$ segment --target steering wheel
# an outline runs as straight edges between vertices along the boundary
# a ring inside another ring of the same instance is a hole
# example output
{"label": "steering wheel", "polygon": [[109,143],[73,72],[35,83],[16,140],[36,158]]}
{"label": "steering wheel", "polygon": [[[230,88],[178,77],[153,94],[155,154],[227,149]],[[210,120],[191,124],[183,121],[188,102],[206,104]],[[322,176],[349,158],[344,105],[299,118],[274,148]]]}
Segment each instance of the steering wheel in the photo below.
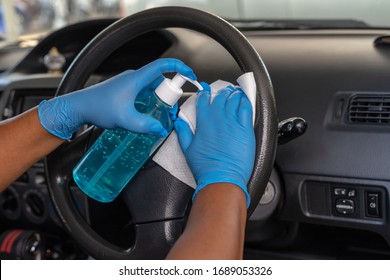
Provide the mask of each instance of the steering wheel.
{"label": "steering wheel", "polygon": [[[99,259],[160,259],[165,257],[171,247],[183,231],[191,203],[192,189],[179,181],[157,165],[140,171],[122,192],[119,199],[123,200],[131,214],[135,229],[134,236],[129,236],[133,244],[128,248],[122,248],[109,242],[94,231],[80,214],[72,198],[70,183],[72,179],[72,169],[84,154],[90,144],[94,132],[90,130],[63,144],[46,158],[46,168],[50,195],[61,221],[68,232],[90,256]],[[272,84],[266,68],[257,52],[244,36],[233,26],[221,18],[206,12],[190,8],[178,7],[166,7],[147,10],[119,20],[108,27],[95,37],[80,53],[66,72],[57,91],[57,96],[82,88],[95,69],[114,51],[125,43],[143,34],[160,29],[174,27],[190,29],[205,34],[219,42],[232,56],[243,72],[254,72],[257,89],[256,113],[255,120],[256,152],[254,169],[248,186],[251,202],[248,212],[248,217],[256,207],[264,191],[273,167],[277,142],[277,122],[275,101]]]}

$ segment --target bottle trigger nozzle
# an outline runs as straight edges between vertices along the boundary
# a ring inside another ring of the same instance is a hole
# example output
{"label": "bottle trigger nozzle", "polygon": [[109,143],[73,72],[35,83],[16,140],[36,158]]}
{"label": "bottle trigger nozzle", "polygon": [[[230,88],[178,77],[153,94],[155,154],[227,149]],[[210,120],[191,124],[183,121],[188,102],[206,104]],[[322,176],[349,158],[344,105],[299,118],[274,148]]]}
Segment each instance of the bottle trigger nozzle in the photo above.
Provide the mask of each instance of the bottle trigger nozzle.
{"label": "bottle trigger nozzle", "polygon": [[203,88],[200,84],[200,83],[178,73],[172,78],[172,80],[165,78],[161,84],[157,87],[155,91],[158,96],[166,103],[172,106],[177,102],[182,95],[183,94],[182,87],[186,81],[187,81],[195,85],[199,90],[203,90]]}
{"label": "bottle trigger nozzle", "polygon": [[203,88],[201,84],[197,81],[189,78],[180,74],[177,74],[175,77],[179,75],[184,79],[189,82],[191,83],[199,89],[199,90],[203,90]]}

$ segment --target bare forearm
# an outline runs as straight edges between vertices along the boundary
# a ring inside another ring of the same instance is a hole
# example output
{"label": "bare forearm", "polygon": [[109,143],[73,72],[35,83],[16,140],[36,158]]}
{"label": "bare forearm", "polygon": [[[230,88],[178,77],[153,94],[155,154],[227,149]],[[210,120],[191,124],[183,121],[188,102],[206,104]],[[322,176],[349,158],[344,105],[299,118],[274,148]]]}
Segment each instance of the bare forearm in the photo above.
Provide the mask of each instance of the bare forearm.
{"label": "bare forearm", "polygon": [[244,193],[235,185],[224,183],[217,183],[209,186],[201,190],[196,197],[192,208],[186,228],[183,234],[176,243],[168,255],[166,259],[242,259],[246,218],[247,213],[246,208],[246,199]]}
{"label": "bare forearm", "polygon": [[46,131],[40,124],[36,107],[35,108],[19,116],[0,123],[0,191],[2,191],[34,163],[52,151],[61,144],[63,140],[54,136]]}

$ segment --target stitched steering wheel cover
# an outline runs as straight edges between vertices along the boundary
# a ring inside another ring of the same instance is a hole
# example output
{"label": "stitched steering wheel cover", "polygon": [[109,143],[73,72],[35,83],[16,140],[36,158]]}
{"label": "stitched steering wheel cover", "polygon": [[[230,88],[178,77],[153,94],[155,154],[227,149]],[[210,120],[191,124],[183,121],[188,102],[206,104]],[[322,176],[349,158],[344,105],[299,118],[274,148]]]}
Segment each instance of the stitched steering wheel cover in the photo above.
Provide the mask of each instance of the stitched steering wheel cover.
{"label": "stitched steering wheel cover", "polygon": [[[127,42],[143,34],[160,29],[175,27],[185,28],[204,33],[218,42],[231,54],[243,72],[254,72],[257,89],[256,112],[255,120],[256,154],[254,168],[248,186],[248,191],[251,198],[251,204],[248,210],[248,217],[256,207],[264,191],[273,168],[277,144],[277,122],[276,107],[272,84],[266,68],[258,53],[244,36],[233,26],[221,18],[206,12],[190,8],[178,7],[165,7],[147,10],[119,20],[102,31],[83,49],[68,69],[57,91],[57,96],[82,88],[95,69],[114,51]],[[46,164],[49,180],[49,191],[58,214],[65,227],[69,232],[92,257],[105,259],[154,258],[160,256],[138,251],[147,250],[151,246],[142,246],[154,239],[152,235],[153,227],[138,227],[136,240],[134,246],[128,249],[123,249],[113,245],[102,238],[92,230],[79,214],[72,201],[68,185],[72,167],[67,171],[68,175],[59,174],[62,167],[58,163],[58,158],[65,155],[61,147],[47,157]],[[165,226],[169,228],[169,236],[165,239],[175,239],[180,235],[182,222],[176,223],[165,221]],[[85,151],[82,147],[78,147],[78,152],[73,154],[66,154],[70,159],[67,164],[76,163]],[[161,255],[165,254],[174,241],[170,240],[169,244],[160,249]],[[75,148],[81,145],[79,141],[65,145]],[[151,242],[151,245],[160,246]]]}

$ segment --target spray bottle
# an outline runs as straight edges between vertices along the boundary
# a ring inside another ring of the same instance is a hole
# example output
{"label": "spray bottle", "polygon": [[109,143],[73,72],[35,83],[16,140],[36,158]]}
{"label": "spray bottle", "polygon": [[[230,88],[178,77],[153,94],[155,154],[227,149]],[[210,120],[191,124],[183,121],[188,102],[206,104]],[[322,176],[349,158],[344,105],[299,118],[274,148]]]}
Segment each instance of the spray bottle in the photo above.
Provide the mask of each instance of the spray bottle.
{"label": "spray bottle", "polygon": [[[136,133],[121,129],[106,129],[87,152],[73,170],[73,177],[76,183],[84,193],[98,201],[103,202],[109,202],[113,201],[148,159],[162,143],[166,136],[142,133]],[[173,123],[169,114],[169,109],[173,107],[182,95],[183,91],[181,88],[187,80],[202,90],[202,86],[199,83],[177,73],[172,80],[165,78],[160,85],[156,88],[154,92],[146,91],[139,94],[135,101],[135,108],[140,112],[159,120],[168,133],[172,131],[173,127]]]}

